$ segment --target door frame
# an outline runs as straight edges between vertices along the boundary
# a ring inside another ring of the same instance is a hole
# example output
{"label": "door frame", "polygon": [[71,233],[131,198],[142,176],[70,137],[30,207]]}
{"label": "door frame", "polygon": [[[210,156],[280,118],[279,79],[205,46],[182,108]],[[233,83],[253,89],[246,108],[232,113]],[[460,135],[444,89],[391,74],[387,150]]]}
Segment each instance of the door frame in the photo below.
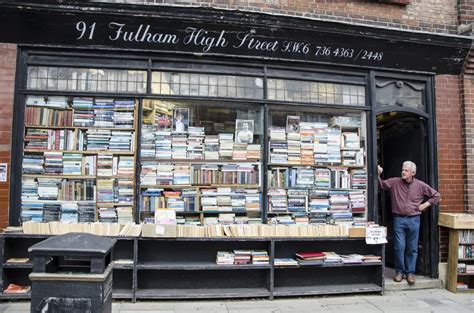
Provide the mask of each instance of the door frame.
{"label": "door frame", "polygon": [[[370,102],[373,109],[371,112],[371,124],[369,137],[371,140],[371,158],[369,158],[369,168],[373,169],[369,178],[373,187],[368,190],[374,191],[369,196],[372,200],[373,205],[377,205],[377,201],[379,194],[377,175],[377,123],[376,119],[377,115],[388,112],[404,112],[416,114],[426,119],[427,135],[427,162],[426,166],[427,172],[427,183],[438,191],[438,162],[436,144],[437,140],[436,125],[436,113],[434,85],[434,75],[413,75],[388,72],[370,71]],[[377,87],[376,82],[379,78],[405,81],[414,81],[425,85],[422,100],[426,111],[395,105],[381,107],[377,105],[376,100]],[[429,217],[428,219],[429,223],[428,246],[423,248],[428,252],[424,255],[429,258],[430,262],[428,270],[428,275],[432,278],[437,278],[439,274],[438,266],[439,262],[439,234],[438,221],[439,207],[437,205],[430,207]],[[373,208],[370,218],[378,223],[380,222],[380,217],[377,210]]]}

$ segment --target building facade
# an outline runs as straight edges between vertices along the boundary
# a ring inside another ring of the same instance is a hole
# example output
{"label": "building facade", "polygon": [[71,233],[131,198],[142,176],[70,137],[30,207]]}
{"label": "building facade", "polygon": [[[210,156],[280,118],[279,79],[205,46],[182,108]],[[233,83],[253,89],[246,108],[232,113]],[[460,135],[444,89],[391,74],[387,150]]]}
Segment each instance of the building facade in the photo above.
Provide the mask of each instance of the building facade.
{"label": "building facade", "polygon": [[[390,226],[390,217],[384,209],[386,201],[376,188],[375,165],[382,162],[389,176],[398,176],[402,161],[408,158],[418,161],[420,178],[437,187],[442,196],[442,203],[426,216],[421,241],[424,269],[419,270],[426,275],[438,276],[438,263],[447,260],[447,231],[436,227],[437,212],[461,212],[474,210],[474,132],[474,51],[469,44],[473,34],[474,4],[470,0],[318,1],[278,1],[91,1],[87,4],[59,1],[23,1],[29,6],[23,6],[16,1],[0,1],[4,9],[2,27],[12,30],[0,35],[0,95],[1,102],[0,133],[0,162],[8,165],[9,180],[0,184],[0,225],[18,224],[21,213],[21,159],[24,152],[22,110],[17,108],[26,97],[35,93],[29,75],[32,67],[65,67],[116,68],[129,63],[134,70],[189,73],[210,72],[211,76],[222,71],[226,74],[263,78],[262,97],[258,98],[259,83],[250,87],[254,95],[246,98],[250,104],[261,102],[270,107],[279,104],[291,107],[293,101],[301,104],[316,103],[320,109],[328,102],[343,111],[344,102],[306,100],[295,92],[292,98],[278,96],[276,85],[273,97],[269,82],[282,80],[328,82],[360,86],[364,91],[361,101],[363,119],[367,120],[365,161],[368,178],[366,218]],[[207,98],[188,93],[172,92],[184,101],[188,95],[197,102]],[[90,91],[68,90],[69,95],[89,95]],[[261,130],[273,125],[263,116]],[[46,89],[38,94],[56,94],[58,90]],[[357,110],[358,104],[351,101],[349,110]],[[153,98],[154,91],[137,98]],[[218,99],[227,101],[232,98],[218,95]],[[21,20],[30,20],[28,26]],[[56,22],[47,26],[47,20]]]}

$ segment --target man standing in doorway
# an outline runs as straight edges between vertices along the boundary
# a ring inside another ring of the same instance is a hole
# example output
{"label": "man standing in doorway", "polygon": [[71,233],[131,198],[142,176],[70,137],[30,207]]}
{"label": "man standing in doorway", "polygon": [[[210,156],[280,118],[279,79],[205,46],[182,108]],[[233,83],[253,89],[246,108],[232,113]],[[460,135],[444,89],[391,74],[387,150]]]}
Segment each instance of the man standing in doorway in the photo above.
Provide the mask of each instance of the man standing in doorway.
{"label": "man standing in doorway", "polygon": [[440,193],[425,183],[415,178],[416,170],[416,164],[410,161],[404,161],[402,168],[401,177],[390,178],[386,180],[382,180],[380,176],[383,171],[381,165],[377,168],[379,184],[382,190],[390,190],[392,212],[394,216],[394,235],[395,269],[396,273],[393,280],[400,283],[405,276],[409,284],[415,284],[415,277],[414,275],[416,267],[420,221],[420,216],[424,210],[438,203],[440,199]]}

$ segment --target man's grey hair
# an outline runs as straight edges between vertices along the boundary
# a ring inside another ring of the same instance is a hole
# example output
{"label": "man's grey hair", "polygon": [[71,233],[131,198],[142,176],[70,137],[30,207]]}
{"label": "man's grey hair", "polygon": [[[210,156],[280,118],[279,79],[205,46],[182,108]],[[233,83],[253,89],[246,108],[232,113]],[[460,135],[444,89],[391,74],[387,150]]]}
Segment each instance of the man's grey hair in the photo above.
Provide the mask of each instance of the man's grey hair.
{"label": "man's grey hair", "polygon": [[409,169],[415,174],[416,174],[416,170],[417,168],[415,163],[411,161],[406,161],[404,162],[403,163],[403,167],[407,167]]}

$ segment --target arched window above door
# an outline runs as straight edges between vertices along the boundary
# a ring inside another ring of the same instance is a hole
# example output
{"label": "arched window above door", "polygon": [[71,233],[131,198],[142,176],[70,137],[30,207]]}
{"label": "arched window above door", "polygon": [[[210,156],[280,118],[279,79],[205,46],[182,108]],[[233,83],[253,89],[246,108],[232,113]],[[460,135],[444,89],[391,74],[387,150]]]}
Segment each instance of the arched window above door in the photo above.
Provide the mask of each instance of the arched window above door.
{"label": "arched window above door", "polygon": [[426,87],[424,83],[400,80],[392,79],[377,79],[376,84],[376,105],[378,109],[393,106],[394,106],[406,109],[418,110],[426,113],[426,107],[424,93]]}

